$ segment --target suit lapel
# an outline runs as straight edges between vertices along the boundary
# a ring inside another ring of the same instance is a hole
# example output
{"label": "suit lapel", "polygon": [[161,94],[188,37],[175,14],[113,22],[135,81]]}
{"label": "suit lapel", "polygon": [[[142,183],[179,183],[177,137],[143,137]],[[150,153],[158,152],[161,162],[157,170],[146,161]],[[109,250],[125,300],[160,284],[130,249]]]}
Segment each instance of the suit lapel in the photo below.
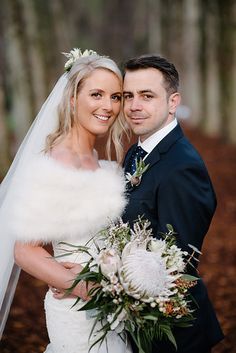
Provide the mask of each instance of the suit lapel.
{"label": "suit lapel", "polygon": [[184,136],[181,128],[178,124],[170,133],[161,140],[147,157],[145,160],[145,165],[149,164],[149,166],[148,170],[153,166],[160,161],[161,157],[161,155],[168,152],[168,151],[175,142]]}
{"label": "suit lapel", "polygon": [[[161,155],[168,152],[168,151],[175,142],[184,136],[181,128],[179,124],[170,132],[170,133],[161,140],[147,157],[145,160],[145,165],[149,164],[148,170],[147,171],[160,161],[161,157]],[[137,144],[136,142],[130,149],[129,149],[125,157],[123,165],[125,173],[126,173],[126,168],[128,164],[128,162],[134,149],[136,148]]]}

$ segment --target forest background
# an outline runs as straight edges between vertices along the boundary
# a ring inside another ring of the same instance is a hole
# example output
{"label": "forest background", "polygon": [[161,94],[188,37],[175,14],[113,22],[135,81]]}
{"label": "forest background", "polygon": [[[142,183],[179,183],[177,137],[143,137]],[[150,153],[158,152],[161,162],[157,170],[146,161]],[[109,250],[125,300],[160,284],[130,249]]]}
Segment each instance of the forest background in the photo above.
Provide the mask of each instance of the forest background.
{"label": "forest background", "polygon": [[[235,202],[236,190],[234,185],[236,174],[236,14],[236,0],[84,0],[0,0],[0,179],[3,178],[16,151],[43,102],[53,87],[58,77],[63,73],[65,58],[61,53],[76,47],[92,49],[102,54],[110,56],[121,66],[126,59],[136,55],[147,53],[158,53],[166,57],[176,65],[181,77],[182,104],[178,112],[178,117],[186,132],[204,157],[217,192],[219,206],[206,242],[202,264],[202,272],[226,335],[225,341],[216,348],[214,353],[223,353],[236,351],[236,343],[233,338],[236,327],[235,254],[236,206]],[[42,329],[35,330],[31,343],[37,341],[37,332],[41,337],[41,347],[29,349],[29,341],[25,341],[19,332],[20,318],[23,314],[28,320],[28,326],[23,326],[26,331],[33,325],[35,312],[40,317],[37,311],[38,301],[29,309],[26,301],[27,291],[43,297],[44,285],[22,274],[6,330],[0,345],[2,353],[29,352],[43,352],[43,347],[47,339],[45,334],[41,334]],[[13,335],[21,346],[18,350],[12,347]],[[23,341],[27,342],[25,351]]]}

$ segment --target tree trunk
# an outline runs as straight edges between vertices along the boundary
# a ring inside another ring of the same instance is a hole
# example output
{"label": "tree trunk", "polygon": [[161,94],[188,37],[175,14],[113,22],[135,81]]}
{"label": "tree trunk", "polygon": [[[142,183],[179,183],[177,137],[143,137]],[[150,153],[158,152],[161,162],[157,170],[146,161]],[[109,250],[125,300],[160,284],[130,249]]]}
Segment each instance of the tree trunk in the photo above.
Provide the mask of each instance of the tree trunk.
{"label": "tree trunk", "polygon": [[8,133],[6,121],[6,115],[4,97],[4,92],[3,87],[1,81],[0,84],[0,184],[2,179],[5,175],[9,166],[10,162],[9,149],[8,137]]}
{"label": "tree trunk", "polygon": [[182,86],[183,104],[188,106],[191,111],[191,120],[195,126],[202,120],[202,107],[201,84],[202,86],[201,77],[200,54],[201,47],[200,42],[199,19],[199,13],[200,9],[198,0],[183,0],[183,6],[184,10],[183,17],[183,45],[182,60],[183,64],[182,79]]}
{"label": "tree trunk", "polygon": [[4,177],[9,166],[10,160],[9,146],[7,121],[6,102],[7,97],[6,86],[6,79],[7,75],[5,55],[5,40],[4,36],[5,30],[5,22],[2,15],[3,14],[5,2],[2,5],[2,10],[3,10],[0,14],[0,184],[3,177]]}
{"label": "tree trunk", "polygon": [[133,55],[134,42],[133,31],[133,17],[134,9],[131,1],[121,0],[116,0],[112,1],[105,1],[103,7],[104,11],[103,36],[103,48],[105,48],[109,55],[119,61],[117,62],[123,61]]}
{"label": "tree trunk", "polygon": [[216,1],[212,1],[207,3],[204,9],[205,11],[205,18],[204,31],[206,35],[205,41],[204,60],[204,95],[203,100],[204,98],[205,107],[204,112],[203,127],[206,132],[211,135],[217,135],[221,129],[222,124],[221,119],[221,112],[220,108],[221,104],[220,92],[219,59],[218,53],[219,43],[219,9]]}
{"label": "tree trunk", "polygon": [[25,21],[25,34],[27,38],[27,54],[29,63],[29,67],[30,83],[32,94],[32,111],[33,115],[28,119],[32,120],[35,116],[40,108],[42,104],[45,99],[46,95],[45,74],[46,76],[45,68],[43,64],[43,54],[39,45],[39,38],[40,28],[38,28],[38,23],[37,14],[34,7],[33,2],[26,0],[21,0],[23,5]]}
{"label": "tree trunk", "polygon": [[223,120],[222,129],[222,135],[227,139],[232,142],[236,143],[236,123],[235,119],[236,107],[236,101],[235,97],[236,87],[236,4],[234,0],[227,0],[223,2],[219,0],[220,12],[221,13],[220,22],[221,26],[220,27],[221,32],[220,45],[220,60],[221,76],[222,116]]}
{"label": "tree trunk", "polygon": [[30,124],[33,111],[33,100],[30,82],[27,39],[25,33],[25,21],[22,2],[17,0],[9,0],[6,4],[6,19],[7,23],[6,38],[6,54],[8,63],[7,68],[11,98],[10,107],[10,113],[15,134],[15,141],[17,147],[21,142]]}
{"label": "tree trunk", "polygon": [[148,13],[147,11],[148,21],[148,51],[151,53],[156,53],[160,54],[161,53],[162,43],[162,37],[161,16],[161,0],[149,0],[147,1],[147,5]]}

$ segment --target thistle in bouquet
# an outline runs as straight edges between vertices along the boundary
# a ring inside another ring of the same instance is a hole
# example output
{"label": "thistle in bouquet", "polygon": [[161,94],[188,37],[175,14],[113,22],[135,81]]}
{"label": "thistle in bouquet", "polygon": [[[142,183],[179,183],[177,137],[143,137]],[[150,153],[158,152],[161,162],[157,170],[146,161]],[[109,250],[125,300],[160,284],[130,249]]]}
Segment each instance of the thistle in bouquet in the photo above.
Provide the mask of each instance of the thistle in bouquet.
{"label": "thistle in bouquet", "polygon": [[[90,300],[78,310],[90,310],[95,309],[94,322],[91,337],[96,331],[97,339],[92,343],[91,348],[96,344],[102,343],[109,331],[114,330],[124,339],[127,332],[132,337],[141,353],[151,352],[152,342],[157,339],[168,339],[177,348],[172,329],[177,326],[185,327],[190,326],[194,318],[194,314],[189,289],[196,284],[197,278],[186,274],[186,268],[195,257],[195,252],[200,252],[195,248],[191,246],[191,254],[180,249],[176,244],[176,234],[171,225],[167,225],[167,232],[161,234],[161,239],[154,238],[150,226],[150,222],[139,217],[132,227],[120,219],[117,223],[111,222],[109,226],[91,239],[87,246],[77,248],[77,252],[86,252],[90,257],[81,273],[76,278],[70,290],[81,281],[94,282],[95,286],[89,291]],[[97,322],[100,328],[96,330]],[[79,297],[75,304],[81,299]]]}

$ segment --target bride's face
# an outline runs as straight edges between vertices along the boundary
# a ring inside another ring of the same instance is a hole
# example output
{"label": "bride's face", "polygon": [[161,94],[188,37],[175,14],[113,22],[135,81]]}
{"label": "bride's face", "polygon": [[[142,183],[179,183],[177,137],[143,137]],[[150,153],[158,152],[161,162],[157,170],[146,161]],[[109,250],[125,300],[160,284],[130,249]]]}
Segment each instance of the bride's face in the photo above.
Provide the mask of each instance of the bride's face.
{"label": "bride's face", "polygon": [[80,133],[91,134],[95,136],[105,134],[114,122],[120,111],[121,105],[121,99],[122,89],[120,80],[114,73],[106,69],[95,69],[83,83],[78,93],[77,100],[77,110],[76,125]]}

